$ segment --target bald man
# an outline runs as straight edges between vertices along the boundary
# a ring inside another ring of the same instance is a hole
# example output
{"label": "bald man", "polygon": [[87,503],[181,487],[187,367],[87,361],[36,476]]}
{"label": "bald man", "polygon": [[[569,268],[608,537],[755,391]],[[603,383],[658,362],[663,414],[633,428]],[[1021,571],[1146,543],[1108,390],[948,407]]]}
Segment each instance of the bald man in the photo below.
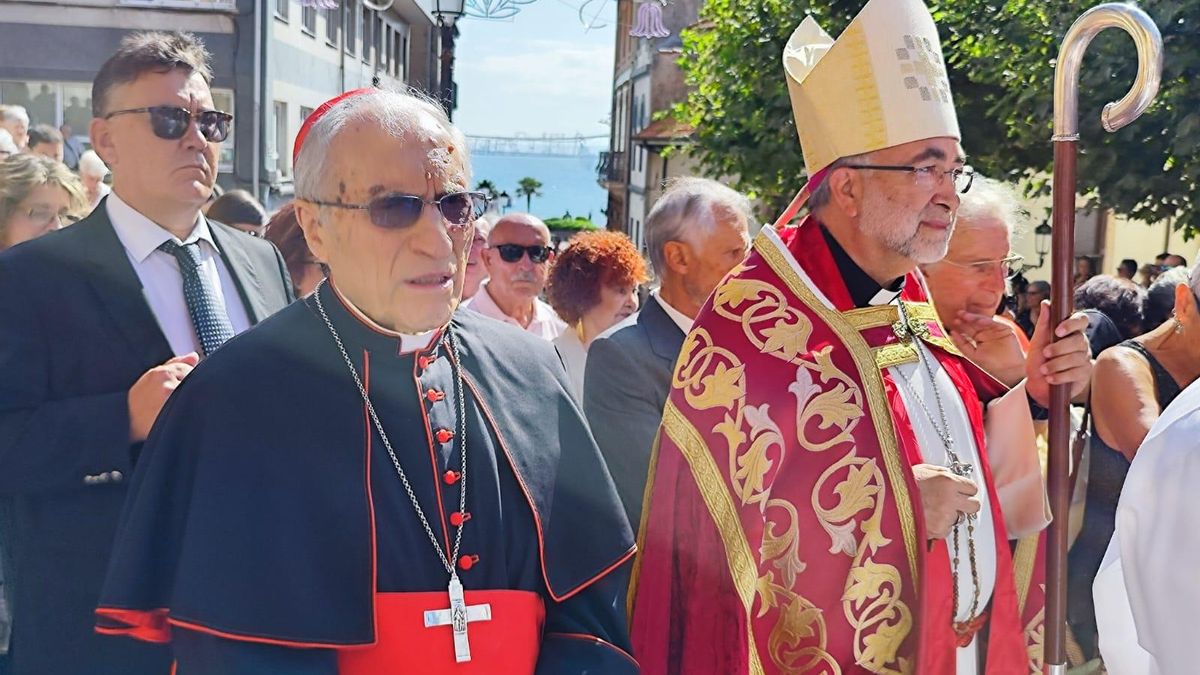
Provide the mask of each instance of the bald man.
{"label": "bald man", "polygon": [[549,305],[539,299],[547,280],[549,268],[554,256],[549,230],[543,221],[533,215],[524,213],[512,213],[501,217],[493,226],[482,254],[483,263],[489,277],[477,294],[463,305],[487,316],[510,324],[548,340],[558,337],[567,327]]}

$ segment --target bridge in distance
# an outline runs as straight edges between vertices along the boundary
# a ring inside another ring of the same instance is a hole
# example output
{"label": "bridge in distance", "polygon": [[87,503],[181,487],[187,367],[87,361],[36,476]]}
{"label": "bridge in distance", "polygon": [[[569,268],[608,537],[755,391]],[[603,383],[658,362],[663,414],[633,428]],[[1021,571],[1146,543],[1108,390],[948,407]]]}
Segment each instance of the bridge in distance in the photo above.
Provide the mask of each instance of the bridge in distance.
{"label": "bridge in distance", "polygon": [[577,157],[594,156],[604,148],[609,135],[577,135],[507,136],[492,136],[468,135],[468,145],[472,155],[544,156]]}

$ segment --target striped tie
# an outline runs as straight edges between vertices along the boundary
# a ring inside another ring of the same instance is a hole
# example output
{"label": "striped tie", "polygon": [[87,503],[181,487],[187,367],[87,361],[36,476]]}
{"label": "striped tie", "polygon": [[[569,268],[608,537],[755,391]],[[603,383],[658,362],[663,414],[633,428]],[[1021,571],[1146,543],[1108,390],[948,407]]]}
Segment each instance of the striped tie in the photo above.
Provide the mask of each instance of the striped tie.
{"label": "striped tie", "polygon": [[222,310],[223,304],[220,300],[216,290],[200,270],[201,261],[198,241],[183,245],[167,240],[158,249],[174,256],[178,262],[183,280],[183,292],[192,324],[199,339],[204,355],[209,355],[235,334],[228,316]]}

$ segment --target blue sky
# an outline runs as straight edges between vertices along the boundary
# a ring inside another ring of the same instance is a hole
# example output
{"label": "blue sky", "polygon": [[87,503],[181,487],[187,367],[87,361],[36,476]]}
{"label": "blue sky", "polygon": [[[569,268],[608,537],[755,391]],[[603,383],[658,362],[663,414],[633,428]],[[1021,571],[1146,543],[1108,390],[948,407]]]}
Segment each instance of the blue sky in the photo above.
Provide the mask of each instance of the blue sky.
{"label": "blue sky", "polygon": [[[461,34],[457,42],[455,73],[459,94],[455,123],[469,135],[540,135],[544,133],[607,135],[612,89],[616,7],[616,0],[537,0],[520,6],[520,12],[510,19],[498,21],[466,17],[459,24]],[[588,30],[578,17],[581,5],[587,19],[599,14],[595,24],[604,26]]]}

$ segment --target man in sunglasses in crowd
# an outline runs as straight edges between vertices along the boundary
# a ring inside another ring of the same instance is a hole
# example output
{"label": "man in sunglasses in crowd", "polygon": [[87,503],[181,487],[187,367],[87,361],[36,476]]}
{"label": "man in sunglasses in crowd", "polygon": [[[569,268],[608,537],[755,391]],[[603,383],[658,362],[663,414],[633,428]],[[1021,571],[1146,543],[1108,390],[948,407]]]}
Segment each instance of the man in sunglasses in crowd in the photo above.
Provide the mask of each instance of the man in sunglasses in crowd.
{"label": "man in sunglasses in crowd", "polygon": [[165,647],[99,637],[93,629],[94,613],[128,481],[150,429],[168,397],[198,362],[229,338],[285,306],[293,297],[282,259],[272,245],[201,217],[200,208],[213,189],[220,143],[228,134],[231,115],[213,109],[207,51],[187,34],[144,33],[128,36],[99,72],[93,86],[92,145],[113,172],[113,192],[82,222],[0,254],[0,495],[12,506],[13,525],[5,534],[15,556],[4,576],[14,584],[12,674],[165,675],[171,662]]}
{"label": "man in sunglasses in crowd", "polygon": [[196,370],[175,394],[142,454],[98,613],[101,630],[149,640],[171,640],[181,675],[372,675],[399,671],[434,675],[464,672],[561,675],[634,674],[620,598],[634,541],[604,463],[570,394],[564,371],[551,343],[472,311],[458,312],[474,225],[486,207],[485,195],[472,192],[466,139],[436,104],[403,93],[358,89],[316,109],[297,135],[295,158],[296,215],[314,255],[327,264],[330,276],[312,294],[230,344]]}
{"label": "man in sunglasses in crowd", "polygon": [[517,327],[548,340],[556,338],[566,329],[566,325],[548,304],[539,298],[544,289],[554,254],[549,230],[543,221],[533,215],[524,213],[512,213],[504,216],[496,222],[488,236],[488,243],[483,252],[483,261],[490,276],[477,293],[465,306],[482,314]]}

